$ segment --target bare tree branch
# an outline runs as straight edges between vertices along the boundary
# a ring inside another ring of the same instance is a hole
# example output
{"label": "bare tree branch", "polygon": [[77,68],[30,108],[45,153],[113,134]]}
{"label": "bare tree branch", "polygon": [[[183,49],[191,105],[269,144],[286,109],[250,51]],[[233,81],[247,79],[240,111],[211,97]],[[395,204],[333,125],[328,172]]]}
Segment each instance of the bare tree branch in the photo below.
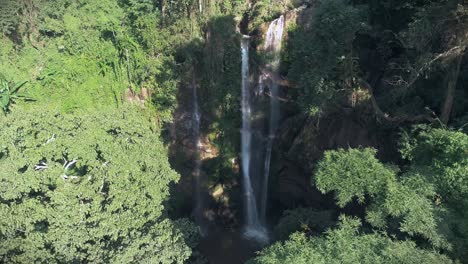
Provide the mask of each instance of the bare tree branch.
{"label": "bare tree branch", "polygon": [[399,123],[410,122],[410,123],[417,122],[426,121],[433,122],[437,120],[433,117],[434,113],[433,114],[432,110],[430,114],[423,114],[411,116],[390,116],[390,114],[386,113],[381,109],[376,100],[373,94],[373,90],[370,84],[365,81],[366,80],[359,79],[358,81],[360,86],[365,89],[368,90],[370,97],[371,104],[377,116],[378,116],[389,122],[395,123]]}
{"label": "bare tree branch", "polygon": [[421,76],[424,72],[428,69],[436,62],[440,60],[452,60],[458,57],[461,57],[466,49],[468,45],[468,41],[465,41],[465,42],[459,45],[455,46],[451,48],[445,52],[439,54],[429,61],[425,63],[415,71],[412,72],[412,77],[407,81],[401,80],[400,83],[404,82],[405,83],[405,87],[407,88],[413,85]]}

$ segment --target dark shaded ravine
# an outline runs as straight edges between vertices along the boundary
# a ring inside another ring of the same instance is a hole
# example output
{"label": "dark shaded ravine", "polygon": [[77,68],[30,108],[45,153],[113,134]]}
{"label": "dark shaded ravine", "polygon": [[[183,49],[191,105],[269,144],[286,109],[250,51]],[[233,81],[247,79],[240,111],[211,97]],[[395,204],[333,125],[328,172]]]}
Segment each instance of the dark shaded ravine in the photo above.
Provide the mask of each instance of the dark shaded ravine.
{"label": "dark shaded ravine", "polygon": [[262,248],[258,243],[244,238],[239,230],[219,230],[221,231],[214,232],[201,240],[201,242],[198,247],[199,251],[207,258],[209,264],[242,264],[256,255],[254,254]]}

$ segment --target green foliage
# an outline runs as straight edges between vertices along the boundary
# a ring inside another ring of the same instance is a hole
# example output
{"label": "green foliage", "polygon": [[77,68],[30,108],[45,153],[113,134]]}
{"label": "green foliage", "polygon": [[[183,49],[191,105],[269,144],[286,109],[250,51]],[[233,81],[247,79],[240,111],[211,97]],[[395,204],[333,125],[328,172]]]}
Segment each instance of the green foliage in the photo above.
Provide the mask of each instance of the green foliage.
{"label": "green foliage", "polygon": [[468,24],[468,7],[456,0],[446,0],[442,1],[427,1],[425,6],[418,9],[406,31],[401,32],[408,46],[415,49],[423,58],[429,53],[436,53],[441,50],[448,49],[465,41],[466,27]]}
{"label": "green foliage", "polygon": [[335,191],[337,199],[337,204],[342,207],[351,202],[355,198],[361,203],[365,203],[365,196],[367,195],[374,198],[383,192],[383,187],[387,185],[387,182],[395,181],[395,173],[390,169],[381,164],[375,157],[376,151],[370,148],[364,149],[350,149],[348,150],[340,149],[336,151],[329,151],[325,152],[324,157],[317,165],[317,170],[315,176],[315,183],[319,190],[324,193]]}
{"label": "green foliage", "polygon": [[[399,226],[398,231],[403,232],[412,237],[421,236],[426,239],[434,246],[444,248],[451,248],[438,229],[437,208],[433,201],[435,194],[433,187],[418,174],[407,174],[398,180],[395,170],[386,167],[375,158],[376,150],[368,149],[355,149],[331,151],[325,152],[325,157],[319,162],[315,176],[315,183],[318,189],[324,193],[335,191],[337,199],[337,203],[341,208],[348,204],[355,198],[361,203],[365,202],[368,207],[366,220],[374,227],[383,229],[391,225]],[[393,232],[390,228],[386,231]]]}
{"label": "green foliage", "polygon": [[228,164],[231,159],[237,157],[240,144],[240,140],[238,130],[240,126],[240,118],[239,109],[241,108],[239,99],[241,82],[241,65],[240,36],[236,31],[236,25],[235,18],[231,15],[227,16],[217,17],[209,21],[206,27],[212,37],[208,39],[199,62],[203,67],[200,73],[202,77],[202,81],[200,98],[203,98],[201,105],[203,112],[207,114],[212,120],[207,132],[211,139],[222,152],[220,156],[226,159],[222,162],[218,163],[221,170]]}
{"label": "green foliage", "polygon": [[468,192],[468,136],[461,132],[439,129],[430,129],[426,127],[416,127],[409,134],[404,132],[401,146],[401,151],[404,157],[411,161],[414,169],[424,174],[437,188],[439,193],[446,199],[455,204],[466,199]]}
{"label": "green foliage", "polygon": [[[390,53],[381,55],[387,64],[381,68],[390,68],[382,78],[387,81],[389,85],[376,84],[375,91],[384,87],[385,92],[378,101],[385,111],[397,113],[423,113],[432,108],[435,113],[441,113],[440,117],[445,124],[450,118],[450,113],[454,118],[463,114],[466,103],[464,99],[463,81],[463,65],[461,68],[462,72],[458,72],[458,65],[465,52],[467,43],[468,15],[467,5],[457,0],[435,0],[433,1],[385,1],[388,7],[388,15],[382,18],[387,21],[386,25],[394,30],[378,34],[392,36],[397,45],[393,50],[398,52],[392,52],[391,44],[381,43],[391,49]],[[449,86],[456,99],[450,105],[446,100]],[[385,36],[381,41],[385,42]],[[446,109],[450,109],[449,114]]]}
{"label": "green foliage", "polygon": [[[184,238],[185,244],[191,248],[191,249],[195,249],[198,245],[201,238],[200,232],[198,227],[192,222],[186,218],[182,218],[174,221],[175,226],[180,230],[181,230]],[[194,250],[189,260],[183,263],[196,264],[206,264],[208,263],[205,257],[198,251]]]}
{"label": "green foliage", "polygon": [[148,88],[153,92],[152,97],[152,102],[162,121],[171,121],[173,112],[177,105],[176,97],[178,88],[184,84],[185,71],[192,62],[191,52],[183,52],[192,40],[190,20],[183,18],[163,27],[160,26],[163,20],[159,12],[149,14],[140,16],[134,21],[133,31],[141,46],[138,52],[142,59],[134,62],[135,68],[133,75],[137,77],[136,83],[140,86]]}
{"label": "green foliage", "polygon": [[14,0],[0,0],[0,33],[8,35],[9,34],[13,33],[17,26],[18,26],[19,20],[18,12],[19,7],[16,1]]}
{"label": "green foliage", "polygon": [[307,27],[301,25],[291,28],[289,34],[290,38],[287,47],[287,56],[289,65],[288,78],[299,86],[301,92],[299,101],[307,112],[315,108],[324,109],[327,105],[335,103],[337,99],[338,91],[348,88],[352,88],[352,79],[356,76],[358,69],[353,51],[353,43],[356,32],[366,29],[364,8],[350,5],[344,0],[319,1],[311,18],[311,26]]}
{"label": "green foliage", "polygon": [[18,100],[31,100],[27,96],[18,92],[20,88],[24,86],[27,82],[25,81],[10,85],[11,84],[0,75],[0,106],[5,114],[10,110],[10,106]]}
{"label": "green foliage", "polygon": [[121,3],[128,11],[129,17],[133,20],[137,20],[140,16],[144,16],[151,13],[155,11],[158,6],[156,6],[156,1],[148,0],[122,0]]}
{"label": "green foliage", "polygon": [[[399,225],[398,230],[408,234],[413,237],[418,235],[428,240],[432,245],[442,248],[452,248],[440,230],[440,222],[439,215],[442,209],[434,203],[436,196],[433,186],[427,183],[424,178],[419,175],[404,175],[400,183],[390,182],[387,187],[388,188],[384,198],[380,198],[375,203],[371,205],[367,213],[366,220],[375,227],[383,229],[395,224],[396,221]],[[398,219],[397,221],[391,219]]]}
{"label": "green foliage", "polygon": [[294,263],[300,264],[313,263],[380,263],[408,263],[431,263],[435,264],[444,263],[453,263],[450,259],[433,251],[419,249],[414,242],[408,241],[396,241],[380,233],[362,234],[358,231],[361,224],[359,220],[347,217],[341,217],[341,222],[338,228],[329,230],[324,237],[306,237],[304,234],[296,233],[291,236],[289,240],[283,243],[279,242],[261,251],[259,256],[247,263],[252,264],[271,264]]}
{"label": "green foliage", "polygon": [[372,24],[379,28],[390,29],[398,31],[405,27],[413,18],[415,12],[417,12],[417,9],[432,1],[415,1],[393,0],[369,0],[371,1],[366,1],[369,6],[369,13]]}
{"label": "green foliage", "polygon": [[291,210],[285,210],[283,217],[279,221],[274,230],[275,238],[279,240],[287,240],[290,234],[300,231],[315,234],[321,232],[335,224],[333,220],[333,211],[317,211],[313,209],[309,208],[298,208]]}
{"label": "green foliage", "polygon": [[34,21],[43,38],[40,46],[27,43],[20,47],[6,38],[1,39],[3,48],[0,52],[0,67],[8,79],[31,79],[29,92],[43,107],[57,108],[63,111],[70,112],[80,108],[99,108],[117,105],[120,100],[120,94],[124,88],[125,82],[118,76],[125,76],[119,66],[118,52],[111,40],[102,38],[105,32],[117,31],[123,12],[110,1],[86,2],[79,3],[66,1],[41,2],[40,9],[40,16]]}
{"label": "green foliage", "polygon": [[255,30],[264,23],[271,21],[275,18],[279,17],[282,13],[283,15],[287,9],[293,7],[291,1],[287,0],[274,1],[268,0],[256,0],[253,4],[248,13],[249,17],[249,30],[250,32]]}
{"label": "green foliage", "polygon": [[66,115],[48,112],[18,110],[0,120],[0,168],[0,254],[2,262],[15,263],[45,262],[50,263],[109,263],[154,262],[161,263],[182,263],[190,256],[191,250],[186,244],[194,242],[183,235],[182,231],[191,230],[194,226],[175,224],[165,217],[163,203],[169,196],[169,184],[178,180],[178,176],[169,166],[165,150],[158,137],[159,129],[148,121],[137,111],[129,109],[78,116]]}
{"label": "green foliage", "polygon": [[432,129],[426,126],[415,126],[412,130],[403,133],[400,150],[404,157],[412,162],[408,173],[416,173],[434,185],[437,193],[437,202],[446,207],[446,211],[442,214],[443,218],[441,229],[446,235],[448,239],[453,245],[453,256],[460,259],[466,259],[467,256],[466,249],[468,245],[468,226],[467,217],[468,201],[467,197],[468,193],[468,136],[462,132],[443,129]]}
{"label": "green foliage", "polygon": [[192,7],[197,1],[191,0],[182,0],[180,1],[167,1],[167,2],[164,7],[165,11],[165,17],[166,21],[168,24],[173,23],[178,20],[188,16],[190,12]]}
{"label": "green foliage", "polygon": [[[186,36],[178,33],[176,28],[160,28],[160,15],[153,1],[130,1],[126,3],[112,0],[98,1],[77,1],[62,0],[34,2],[36,15],[31,17],[32,23],[26,25],[26,35],[31,35],[37,29],[38,37],[32,37],[21,46],[6,37],[1,38],[0,67],[8,79],[31,79],[29,92],[37,100],[37,104],[50,109],[58,109],[64,112],[73,112],[82,109],[93,109],[114,108],[121,105],[123,92],[130,87],[137,91],[142,87],[147,88],[152,92],[154,106],[162,121],[169,121],[176,106],[176,90],[180,81],[174,59],[177,47],[186,41]],[[130,21],[127,24],[121,21]]]}

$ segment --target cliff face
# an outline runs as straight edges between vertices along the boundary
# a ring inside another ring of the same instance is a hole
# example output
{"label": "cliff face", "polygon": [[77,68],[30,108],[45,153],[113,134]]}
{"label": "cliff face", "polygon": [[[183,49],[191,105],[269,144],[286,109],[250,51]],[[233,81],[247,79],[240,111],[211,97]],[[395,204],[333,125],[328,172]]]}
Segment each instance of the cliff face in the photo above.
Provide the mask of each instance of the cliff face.
{"label": "cliff face", "polygon": [[[306,115],[296,102],[298,92],[294,84],[287,77],[287,69],[278,78],[271,80],[280,84],[281,110],[282,117],[279,128],[276,133],[276,141],[273,149],[270,185],[270,206],[277,208],[293,208],[299,206],[325,208],[332,205],[333,200],[320,194],[312,185],[312,180],[315,165],[326,150],[342,148],[373,147],[377,149],[379,158],[385,161],[395,161],[399,156],[395,147],[398,134],[394,127],[385,128],[375,119],[368,91],[358,89],[349,92],[344,96],[334,99],[337,104],[314,116]],[[314,17],[314,5],[298,7],[285,13],[286,28],[300,27],[306,30],[314,26],[312,22]],[[263,24],[258,31],[260,39],[264,39],[267,25]],[[283,42],[285,47],[289,48],[289,36],[285,30]],[[257,52],[261,52],[261,48],[257,48]]]}
{"label": "cliff face", "polygon": [[[269,23],[264,23],[251,33],[252,43],[250,49],[251,85],[254,107],[252,125],[256,131],[256,140],[252,146],[258,149],[252,162],[263,162],[265,153],[262,147],[268,142],[269,98],[268,90],[259,89],[258,85],[259,75],[266,76],[279,85],[280,108],[281,116],[273,147],[269,186],[269,205],[278,209],[273,214],[279,214],[282,209],[304,206],[318,208],[327,208],[333,204],[333,200],[320,194],[311,183],[315,164],[322,157],[324,150],[353,147],[373,147],[379,150],[379,156],[384,160],[392,160],[396,155],[394,140],[396,134],[394,130],[377,133],[375,118],[370,118],[369,95],[357,90],[341,101],[341,105],[333,110],[313,117],[303,113],[295,101],[297,97],[297,90],[282,73],[278,76],[268,75],[263,68],[262,49]],[[240,159],[235,152],[240,152],[240,106],[232,112],[234,102],[240,103],[240,84],[227,82],[228,78],[240,77],[240,64],[231,62],[234,55],[240,56],[240,50],[233,54],[234,47],[216,49],[225,39],[236,40],[235,27],[229,28],[232,32],[217,32],[213,26],[207,30],[204,48],[205,61],[199,65],[205,72],[196,80],[191,80],[179,88],[178,105],[170,131],[171,164],[182,175],[180,184],[175,187],[179,197],[184,197],[175,202],[179,212],[190,211],[194,191],[193,186],[193,172],[196,159],[200,159],[206,205],[205,215],[211,222],[229,226],[238,226],[241,222]],[[312,28],[313,6],[303,6],[285,12],[285,29],[296,25],[307,28]],[[197,147],[192,135],[194,130],[192,93],[193,85],[197,86],[200,91],[202,113],[199,155],[196,154]],[[289,35],[285,30],[283,41],[286,47]],[[232,24],[230,19],[215,21],[213,25],[227,21]],[[230,156],[225,147],[230,146],[234,156]],[[220,105],[213,103],[211,97],[216,97]],[[237,124],[237,127],[227,127],[226,124]]]}
{"label": "cliff face", "polygon": [[[375,123],[366,119],[361,111],[347,108],[340,112],[327,113],[322,117],[309,117],[302,115],[291,116],[284,120],[278,132],[278,141],[275,150],[275,160],[271,163],[276,165],[272,170],[272,197],[276,205],[280,205],[284,208],[288,208],[300,206],[319,208],[327,208],[330,204],[330,199],[321,195],[311,184],[316,162],[323,156],[324,151],[339,148],[373,147],[378,149],[380,158],[386,160],[390,159],[397,153],[391,142],[395,133],[391,131],[387,135],[376,134],[375,129]],[[389,144],[383,144],[383,137],[387,138]]]}
{"label": "cliff face", "polygon": [[[227,199],[223,196],[227,195],[217,185],[213,186],[209,181],[210,161],[219,157],[219,150],[208,138],[206,134],[200,133],[198,139],[194,138],[194,131],[207,126],[210,122],[209,117],[203,116],[203,112],[198,125],[193,118],[194,111],[193,85],[196,85],[199,89],[197,82],[180,86],[178,93],[178,107],[174,113],[172,125],[169,128],[169,152],[170,161],[172,166],[181,176],[179,183],[173,187],[173,197],[176,197],[171,202],[173,214],[179,217],[188,216],[186,212],[191,212],[190,217],[196,213],[193,211],[197,189],[194,178],[196,173],[200,174],[202,188],[202,198],[204,202],[204,214],[207,221],[213,224],[217,221],[228,221],[220,218],[219,212],[223,206],[222,201]],[[199,172],[196,172],[197,161],[199,164]],[[233,218],[232,213],[225,217]]]}

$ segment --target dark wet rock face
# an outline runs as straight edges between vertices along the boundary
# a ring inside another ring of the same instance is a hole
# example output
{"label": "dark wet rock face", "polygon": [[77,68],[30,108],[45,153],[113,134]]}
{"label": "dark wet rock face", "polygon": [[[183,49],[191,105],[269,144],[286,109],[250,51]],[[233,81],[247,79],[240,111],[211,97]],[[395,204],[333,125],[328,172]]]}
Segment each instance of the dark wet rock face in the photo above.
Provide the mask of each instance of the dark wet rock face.
{"label": "dark wet rock face", "polygon": [[391,141],[395,133],[391,131],[386,135],[378,135],[373,132],[373,121],[362,119],[362,115],[351,109],[343,109],[342,111],[319,118],[300,115],[290,117],[283,121],[278,133],[278,140],[275,150],[275,168],[274,185],[272,197],[285,208],[301,206],[320,208],[327,208],[333,199],[323,195],[313,187],[312,182],[313,172],[316,164],[326,150],[342,148],[373,147],[379,150],[378,155],[384,160],[396,153],[395,149],[387,147],[381,137],[387,137]]}

